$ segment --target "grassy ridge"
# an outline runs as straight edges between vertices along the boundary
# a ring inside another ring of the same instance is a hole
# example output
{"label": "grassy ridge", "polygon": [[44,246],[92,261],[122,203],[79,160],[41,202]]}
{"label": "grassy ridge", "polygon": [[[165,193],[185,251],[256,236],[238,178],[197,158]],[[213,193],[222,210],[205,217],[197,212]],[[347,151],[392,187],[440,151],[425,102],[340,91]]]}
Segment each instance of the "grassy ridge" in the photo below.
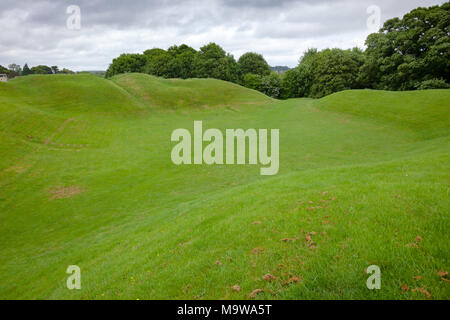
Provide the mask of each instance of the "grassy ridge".
{"label": "grassy ridge", "polygon": [[113,77],[113,81],[123,88],[132,95],[152,107],[162,107],[166,110],[188,109],[194,109],[199,110],[214,107],[219,107],[231,109],[239,104],[254,104],[271,102],[271,99],[259,92],[245,88],[230,82],[214,79],[167,79],[159,78],[145,74],[126,74]]}
{"label": "grassy ridge", "polygon": [[430,138],[442,136],[448,136],[449,132],[450,115],[447,90],[431,90],[421,91],[399,92],[364,90],[358,91],[345,91],[337,93],[316,101],[317,107],[376,120],[389,125],[395,125],[406,128],[419,134],[424,138]]}
{"label": "grassy ridge", "polygon": [[[4,156],[0,162],[0,298],[126,299],[187,298],[247,298],[254,289],[265,289],[256,297],[284,299],[363,298],[426,299],[425,289],[434,299],[449,299],[449,284],[435,273],[441,269],[450,270],[448,250],[449,208],[449,91],[397,92],[347,91],[319,100],[299,99],[275,102],[253,91],[216,80],[162,80],[143,75],[121,75],[109,81],[92,76],[27,77],[0,84],[0,150]],[[177,128],[192,128],[194,120],[203,120],[205,128],[280,128],[280,173],[273,177],[259,176],[259,166],[174,166],[170,160],[170,133]],[[382,290],[372,291],[366,289],[364,268],[374,263],[382,269]],[[65,270],[72,263],[82,268],[82,291],[68,291]],[[277,278],[270,282],[261,279],[268,272]],[[232,291],[232,285],[240,285],[241,291]],[[303,279],[295,283],[293,276]]]}

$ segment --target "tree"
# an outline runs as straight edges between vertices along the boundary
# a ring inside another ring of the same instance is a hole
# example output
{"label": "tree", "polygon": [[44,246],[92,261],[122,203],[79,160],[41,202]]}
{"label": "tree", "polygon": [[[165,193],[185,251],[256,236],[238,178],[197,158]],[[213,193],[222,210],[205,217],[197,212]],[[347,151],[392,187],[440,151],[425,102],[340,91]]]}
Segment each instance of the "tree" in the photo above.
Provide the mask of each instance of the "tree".
{"label": "tree", "polygon": [[25,64],[22,71],[22,75],[25,76],[31,74],[31,71],[26,62]]}
{"label": "tree", "polygon": [[47,66],[43,65],[37,65],[39,66],[32,67],[30,70],[32,74],[52,74],[53,72],[51,68]]}
{"label": "tree", "polygon": [[281,79],[279,74],[275,72],[274,72],[269,75],[263,76],[261,80],[260,91],[270,97],[274,98],[278,98],[280,95]]}
{"label": "tree", "polygon": [[8,67],[8,69],[17,74],[20,74],[22,70],[20,66],[21,65],[13,64],[15,63],[11,64]]}
{"label": "tree", "polygon": [[283,74],[281,78],[280,91],[280,98],[284,99],[301,97],[300,96],[299,90],[302,85],[303,85],[300,81],[300,73],[298,68],[294,68],[296,69],[291,69],[287,71]]}
{"label": "tree", "polygon": [[449,89],[450,87],[450,86],[445,80],[441,79],[433,79],[429,80],[426,80],[422,82],[417,84],[416,87],[417,90],[438,89]]}
{"label": "tree", "polygon": [[301,63],[310,64],[310,69],[305,71],[307,72],[306,77],[312,79],[310,89],[307,95],[311,97],[318,98],[340,91],[350,89],[356,89],[360,88],[359,77],[359,71],[364,62],[363,53],[360,49],[355,48],[351,50],[333,49],[326,49],[313,55]]}
{"label": "tree", "polygon": [[221,47],[214,43],[210,43],[202,47],[196,55],[193,62],[194,68],[193,74],[199,78],[213,78],[235,82],[238,80],[237,68],[237,64],[233,56],[225,52]]}
{"label": "tree", "polygon": [[9,70],[1,65],[0,66],[0,74],[9,74],[10,70]]}
{"label": "tree", "polygon": [[196,54],[196,50],[184,44],[178,46],[174,46],[170,47],[167,51],[171,58],[168,64],[168,72],[170,78],[180,78],[184,79],[188,78],[192,78],[194,74],[193,63]]}
{"label": "tree", "polygon": [[382,29],[377,33],[369,35],[366,41],[367,48],[365,65],[362,69],[365,74],[365,82],[374,88],[393,90],[408,90],[416,88],[424,81],[435,79],[441,79],[450,84],[450,39],[449,35],[450,13],[450,2],[446,2],[441,6],[435,6],[428,8],[416,8],[402,18],[396,18],[386,21]]}
{"label": "tree", "polygon": [[65,74],[74,74],[74,72],[68,69],[64,68],[58,73]]}
{"label": "tree", "polygon": [[143,72],[146,64],[147,60],[145,56],[140,54],[123,54],[114,59],[112,63],[109,67],[106,73],[105,77],[111,77],[117,74],[126,73],[139,72]]}
{"label": "tree", "polygon": [[[311,93],[311,89],[314,79],[314,75],[313,62],[319,51],[315,48],[309,48],[302,56],[299,61],[299,65],[295,68],[295,72],[294,76],[291,76],[292,80],[296,82],[290,84],[291,88],[288,90],[293,93],[293,96],[290,96],[291,98],[296,97],[309,97]],[[286,90],[287,86],[286,83],[281,86]],[[286,95],[286,93],[282,90],[282,94]],[[286,78],[285,82],[288,80]]]}
{"label": "tree", "polygon": [[251,89],[260,91],[261,90],[262,76],[255,74],[251,73],[247,73],[243,78],[242,83],[244,86]]}
{"label": "tree", "polygon": [[314,58],[318,52],[318,50],[314,48],[309,48],[303,55],[299,60],[299,64],[296,68],[289,70],[282,75],[281,82],[281,88],[280,97],[284,99],[300,97],[308,97],[310,94],[314,74],[313,71],[313,62]]}
{"label": "tree", "polygon": [[271,72],[270,67],[266,61],[261,54],[251,52],[247,52],[240,57],[237,63],[241,77],[245,76],[246,74],[250,73],[258,75],[263,76],[269,75]]}
{"label": "tree", "polygon": [[168,78],[170,75],[168,65],[171,59],[170,55],[167,51],[157,48],[147,50],[143,53],[146,59],[146,63],[144,69],[145,73],[157,76],[162,77]]}
{"label": "tree", "polygon": [[51,67],[53,74],[55,74],[59,73],[59,69],[58,66],[53,66]]}

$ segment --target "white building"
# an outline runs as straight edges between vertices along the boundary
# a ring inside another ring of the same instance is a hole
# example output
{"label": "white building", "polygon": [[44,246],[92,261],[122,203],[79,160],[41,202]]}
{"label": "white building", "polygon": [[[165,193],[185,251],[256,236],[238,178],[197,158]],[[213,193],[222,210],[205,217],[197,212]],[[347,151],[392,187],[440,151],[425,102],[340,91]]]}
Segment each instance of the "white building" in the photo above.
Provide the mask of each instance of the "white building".
{"label": "white building", "polygon": [[0,74],[0,82],[7,82],[8,80],[8,78],[6,74]]}

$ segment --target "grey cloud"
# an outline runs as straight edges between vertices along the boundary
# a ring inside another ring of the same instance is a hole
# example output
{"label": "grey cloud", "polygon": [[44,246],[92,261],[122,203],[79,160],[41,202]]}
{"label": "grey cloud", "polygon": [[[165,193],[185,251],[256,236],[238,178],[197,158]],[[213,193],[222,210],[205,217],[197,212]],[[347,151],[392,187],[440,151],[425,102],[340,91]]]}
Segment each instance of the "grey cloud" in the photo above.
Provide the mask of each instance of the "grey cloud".
{"label": "grey cloud", "polygon": [[[322,48],[332,46],[362,46],[367,35],[367,7],[374,4],[381,8],[382,20],[402,15],[415,7],[439,4],[445,2],[436,0],[406,0],[402,1],[382,0],[276,0],[186,0],[145,1],[137,0],[0,0],[0,19],[4,26],[0,36],[0,65],[13,63],[46,64],[57,64],[77,70],[89,68],[105,69],[114,57],[123,52],[140,52],[153,47],[168,47],[173,44],[186,43],[196,48],[210,41],[215,41],[237,57],[247,51],[257,51],[265,55],[269,63],[295,66],[302,52],[310,46]],[[73,4],[81,7],[82,30],[67,30],[66,25],[66,7]]]}

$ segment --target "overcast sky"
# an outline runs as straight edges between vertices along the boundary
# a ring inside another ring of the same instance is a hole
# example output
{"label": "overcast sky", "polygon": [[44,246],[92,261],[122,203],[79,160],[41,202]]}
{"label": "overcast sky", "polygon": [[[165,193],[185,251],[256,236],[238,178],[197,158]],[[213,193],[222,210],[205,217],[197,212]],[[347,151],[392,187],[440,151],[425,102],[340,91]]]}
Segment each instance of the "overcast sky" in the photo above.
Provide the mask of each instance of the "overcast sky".
{"label": "overcast sky", "polygon": [[[412,9],[421,6],[426,7],[446,2],[435,0],[248,0],[183,0],[126,0],[0,0],[0,65],[6,66],[15,63],[22,65],[26,62],[31,66],[41,64],[56,65],[74,70],[106,70],[112,59],[122,53],[140,53],[147,49],[158,47],[166,49],[171,45],[185,43],[197,49],[208,42],[216,42],[237,58],[247,51],[262,53],[270,65],[286,65],[293,68],[306,48],[315,47],[320,49],[328,47],[350,48],[356,46],[363,47],[366,36],[372,31],[368,27],[367,21],[375,21],[376,10],[366,10],[373,5],[380,7],[381,23],[393,17],[400,17]],[[80,8],[81,24],[78,30],[74,16],[66,12],[69,5],[76,5]]]}

